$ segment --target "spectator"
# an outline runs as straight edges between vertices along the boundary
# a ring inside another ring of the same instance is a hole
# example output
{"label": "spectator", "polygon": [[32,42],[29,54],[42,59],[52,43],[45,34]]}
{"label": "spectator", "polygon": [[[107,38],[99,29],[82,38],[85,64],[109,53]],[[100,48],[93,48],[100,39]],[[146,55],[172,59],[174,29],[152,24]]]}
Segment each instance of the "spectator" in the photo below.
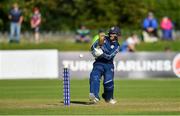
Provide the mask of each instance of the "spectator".
{"label": "spectator", "polygon": [[156,19],[155,20],[154,16],[152,12],[149,12],[148,15],[148,17],[144,19],[143,24],[143,31],[144,29],[143,34],[143,38],[145,42],[155,42],[159,39],[156,38],[158,37],[157,33],[158,23]]}
{"label": "spectator", "polygon": [[21,27],[22,21],[23,23],[23,18],[21,10],[19,8],[17,3],[15,3],[14,2],[13,7],[10,11],[9,16],[10,22],[11,20],[10,27],[10,38],[9,42],[11,43],[14,42],[19,43],[20,39]]}
{"label": "spectator", "polygon": [[172,21],[167,17],[163,17],[161,21],[161,24],[160,24],[162,31],[162,36],[163,34],[162,38],[165,40],[172,40],[173,36],[172,38],[173,25]]}
{"label": "spectator", "polygon": [[166,46],[164,49],[165,52],[171,52],[172,51],[170,47]]}
{"label": "spectator", "polygon": [[32,15],[30,23],[31,23],[31,28],[32,28],[34,32],[34,37],[37,44],[39,41],[39,30],[41,22],[41,15],[39,9],[40,8],[35,7],[33,10],[33,15]]}
{"label": "spectator", "polygon": [[133,33],[134,34],[130,34],[132,35],[126,39],[127,40],[122,43],[120,51],[123,52],[135,52],[136,50],[136,45],[140,43],[139,39],[137,35]]}
{"label": "spectator", "polygon": [[104,38],[105,34],[105,31],[102,29],[100,29],[97,35],[95,35],[92,41],[92,44],[100,38],[98,37],[102,37],[103,36]]}
{"label": "spectator", "polygon": [[90,40],[89,33],[90,35],[90,30],[85,27],[87,26],[81,25],[80,30],[79,28],[76,32],[77,36],[76,34],[76,42],[81,43],[83,42],[88,43]]}

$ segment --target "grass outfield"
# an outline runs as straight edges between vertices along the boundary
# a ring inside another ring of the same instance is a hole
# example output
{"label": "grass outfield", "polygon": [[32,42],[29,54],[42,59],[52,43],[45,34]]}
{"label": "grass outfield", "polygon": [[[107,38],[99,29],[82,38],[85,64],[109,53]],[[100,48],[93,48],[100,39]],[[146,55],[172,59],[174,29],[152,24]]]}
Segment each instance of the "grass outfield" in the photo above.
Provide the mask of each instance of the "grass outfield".
{"label": "grass outfield", "polygon": [[[164,114],[162,115],[169,114],[173,114],[180,115],[180,79],[168,79],[166,80],[160,79],[156,80],[115,80],[115,97],[119,103],[113,105],[106,103],[102,100],[98,104],[92,105],[88,105],[89,99],[88,101],[89,87],[88,80],[71,80],[71,106],[67,107],[63,106],[63,96],[62,81],[58,80],[0,80],[0,115],[4,115],[7,114],[12,115],[17,114],[15,115],[25,114],[23,115],[30,114],[49,114],[53,115],[64,114],[121,114],[157,114]],[[101,91],[102,94],[102,88]]]}
{"label": "grass outfield", "polygon": [[[19,44],[10,44],[6,42],[0,42],[0,50],[8,50],[29,49],[58,49],[60,51],[89,51],[90,49],[91,43],[77,43],[65,41],[55,40],[57,41],[44,41],[38,44],[36,44],[32,42],[27,41],[23,41]],[[143,42],[138,45],[137,46],[137,51],[164,51],[166,47],[168,47],[173,51],[179,52],[180,50],[180,46],[179,48],[180,42],[180,40],[175,40],[177,41],[159,41],[155,43],[145,43]],[[119,43],[122,44],[122,42]]]}

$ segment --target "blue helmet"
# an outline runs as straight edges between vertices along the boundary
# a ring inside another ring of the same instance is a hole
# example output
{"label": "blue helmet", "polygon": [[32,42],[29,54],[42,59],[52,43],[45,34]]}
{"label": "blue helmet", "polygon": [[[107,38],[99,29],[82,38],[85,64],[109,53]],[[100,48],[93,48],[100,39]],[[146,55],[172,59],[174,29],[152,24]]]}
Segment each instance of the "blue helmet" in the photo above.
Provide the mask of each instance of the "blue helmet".
{"label": "blue helmet", "polygon": [[115,34],[120,35],[121,33],[120,28],[116,26],[112,26],[114,27],[111,27],[108,33],[109,34]]}

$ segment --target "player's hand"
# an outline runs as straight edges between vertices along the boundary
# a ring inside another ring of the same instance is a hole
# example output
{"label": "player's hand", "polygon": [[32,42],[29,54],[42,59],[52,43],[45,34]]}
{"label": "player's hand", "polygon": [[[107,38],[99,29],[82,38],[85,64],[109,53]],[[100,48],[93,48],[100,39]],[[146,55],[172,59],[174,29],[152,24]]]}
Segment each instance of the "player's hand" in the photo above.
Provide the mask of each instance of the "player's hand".
{"label": "player's hand", "polygon": [[100,48],[94,48],[94,55],[97,57],[101,56],[103,53],[102,49]]}

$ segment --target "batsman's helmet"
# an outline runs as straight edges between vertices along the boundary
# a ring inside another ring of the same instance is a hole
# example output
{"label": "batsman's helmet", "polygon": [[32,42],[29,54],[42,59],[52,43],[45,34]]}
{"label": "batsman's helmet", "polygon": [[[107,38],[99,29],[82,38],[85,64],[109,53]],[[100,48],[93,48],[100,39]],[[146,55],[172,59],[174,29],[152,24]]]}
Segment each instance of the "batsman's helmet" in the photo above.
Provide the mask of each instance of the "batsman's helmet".
{"label": "batsman's helmet", "polygon": [[109,34],[114,34],[121,35],[121,31],[119,27],[115,26],[114,26],[112,27],[111,27],[108,33]]}

